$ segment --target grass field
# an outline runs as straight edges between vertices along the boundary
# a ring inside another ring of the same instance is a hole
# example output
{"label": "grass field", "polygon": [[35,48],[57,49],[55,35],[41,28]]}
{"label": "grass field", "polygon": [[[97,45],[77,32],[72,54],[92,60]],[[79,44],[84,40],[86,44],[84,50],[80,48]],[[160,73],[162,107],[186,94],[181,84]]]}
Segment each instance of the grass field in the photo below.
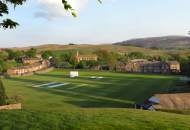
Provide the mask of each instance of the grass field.
{"label": "grass field", "polygon": [[[32,76],[24,77],[17,77],[4,79],[3,81],[5,85],[9,96],[19,95],[22,97],[23,111],[18,111],[0,112],[0,129],[7,129],[11,128],[16,129],[24,129],[28,128],[35,129],[50,129],[54,130],[59,129],[66,129],[70,130],[75,129],[102,130],[100,129],[109,130],[144,129],[190,129],[190,116],[165,113],[161,112],[151,112],[139,110],[127,109],[133,106],[134,103],[142,102],[156,93],[164,93],[170,91],[174,86],[175,88],[178,81],[178,77],[174,76],[154,75],[132,74],[105,72],[84,71],[80,71],[80,78],[76,78],[72,79],[68,77],[69,71],[67,70],[56,70],[43,74],[36,74]],[[54,88],[48,88],[49,85],[41,86],[43,84],[53,83],[51,82],[55,82],[59,84],[67,84],[63,86]],[[91,79],[90,76],[95,76],[104,77],[101,79]],[[35,86],[40,86],[42,87],[33,87]]]}
{"label": "grass field", "polygon": [[[170,87],[175,87],[176,77],[172,76],[152,75],[128,74],[117,73],[107,72],[88,72],[82,71],[79,78],[69,78],[69,71],[59,70],[44,74],[37,74],[33,76],[24,77],[18,78],[13,78],[5,79],[4,83],[7,88],[8,95],[12,96],[15,95],[21,95],[23,100],[23,104],[25,109],[38,110],[50,110],[55,111],[69,110],[77,108],[124,108],[129,107],[136,103],[142,102],[156,93],[168,92],[170,89]],[[68,83],[67,85],[55,88],[47,88],[45,85],[39,88],[35,88],[32,86],[36,86],[53,82],[62,83]],[[90,79],[91,76],[98,76],[105,77],[102,79]],[[53,108],[49,107],[53,105]]]}

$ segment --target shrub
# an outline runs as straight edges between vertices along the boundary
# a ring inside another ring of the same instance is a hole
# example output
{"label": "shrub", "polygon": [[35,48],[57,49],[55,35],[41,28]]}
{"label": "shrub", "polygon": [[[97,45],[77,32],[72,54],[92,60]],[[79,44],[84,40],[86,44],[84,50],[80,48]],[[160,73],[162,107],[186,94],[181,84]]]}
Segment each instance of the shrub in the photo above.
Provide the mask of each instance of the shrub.
{"label": "shrub", "polygon": [[146,58],[145,54],[141,52],[132,52],[128,54],[128,57],[131,59],[142,59]]}
{"label": "shrub", "polygon": [[18,103],[22,101],[22,97],[19,95],[15,96],[13,96],[6,99],[6,104],[14,104]]}

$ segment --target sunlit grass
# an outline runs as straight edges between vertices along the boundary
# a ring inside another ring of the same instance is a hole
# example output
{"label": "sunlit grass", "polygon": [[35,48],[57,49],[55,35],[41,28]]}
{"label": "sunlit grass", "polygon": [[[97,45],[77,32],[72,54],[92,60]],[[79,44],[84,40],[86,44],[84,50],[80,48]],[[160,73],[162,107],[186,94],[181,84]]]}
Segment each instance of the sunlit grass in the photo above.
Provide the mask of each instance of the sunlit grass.
{"label": "sunlit grass", "polygon": [[[31,128],[31,129],[56,130],[58,129],[63,130],[65,129],[70,130],[78,130],[82,129],[89,130],[121,130],[155,129],[159,130],[168,129],[182,129],[180,130],[190,129],[190,117],[181,115],[158,112],[152,112],[130,109],[134,103],[141,103],[146,99],[157,93],[166,93],[170,91],[172,87],[176,87],[176,81],[177,83],[179,78],[177,76],[161,75],[132,74],[108,72],[86,71],[79,71],[80,77],[78,78],[69,78],[69,70],[55,70],[45,74],[36,74],[32,76],[3,79],[8,96],[20,95],[22,97],[23,111],[18,111],[0,112],[0,129],[19,129],[19,130]],[[35,85],[45,84],[50,82],[65,83],[69,83],[67,85],[55,88],[49,88],[45,86],[38,88],[31,87]],[[91,79],[90,76],[100,76],[104,79]]]}

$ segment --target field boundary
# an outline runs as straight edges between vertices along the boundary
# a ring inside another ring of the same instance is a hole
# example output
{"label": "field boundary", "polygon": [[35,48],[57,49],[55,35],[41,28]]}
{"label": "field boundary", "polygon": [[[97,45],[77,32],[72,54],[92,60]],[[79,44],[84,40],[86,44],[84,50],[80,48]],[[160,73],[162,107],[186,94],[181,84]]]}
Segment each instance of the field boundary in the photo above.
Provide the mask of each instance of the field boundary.
{"label": "field boundary", "polygon": [[160,104],[153,106],[157,109],[173,110],[183,110],[190,109],[190,93],[172,93],[168,94],[155,94],[155,97],[159,99],[160,100]]}
{"label": "field boundary", "polygon": [[12,104],[8,105],[0,106],[0,110],[18,110],[22,109],[22,104],[20,103],[16,103],[18,104]]}

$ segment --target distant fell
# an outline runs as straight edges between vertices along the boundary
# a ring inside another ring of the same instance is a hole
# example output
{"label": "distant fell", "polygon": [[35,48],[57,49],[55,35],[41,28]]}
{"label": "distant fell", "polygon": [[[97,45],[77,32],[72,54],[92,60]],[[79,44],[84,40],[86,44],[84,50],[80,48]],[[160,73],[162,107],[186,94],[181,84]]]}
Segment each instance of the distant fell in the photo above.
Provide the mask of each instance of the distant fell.
{"label": "distant fell", "polygon": [[116,43],[113,44],[116,45],[130,46],[135,46],[149,48],[160,48],[164,49],[175,48],[185,48],[190,47],[190,37],[186,36],[164,36],[162,37],[155,37],[141,38],[128,40]]}

